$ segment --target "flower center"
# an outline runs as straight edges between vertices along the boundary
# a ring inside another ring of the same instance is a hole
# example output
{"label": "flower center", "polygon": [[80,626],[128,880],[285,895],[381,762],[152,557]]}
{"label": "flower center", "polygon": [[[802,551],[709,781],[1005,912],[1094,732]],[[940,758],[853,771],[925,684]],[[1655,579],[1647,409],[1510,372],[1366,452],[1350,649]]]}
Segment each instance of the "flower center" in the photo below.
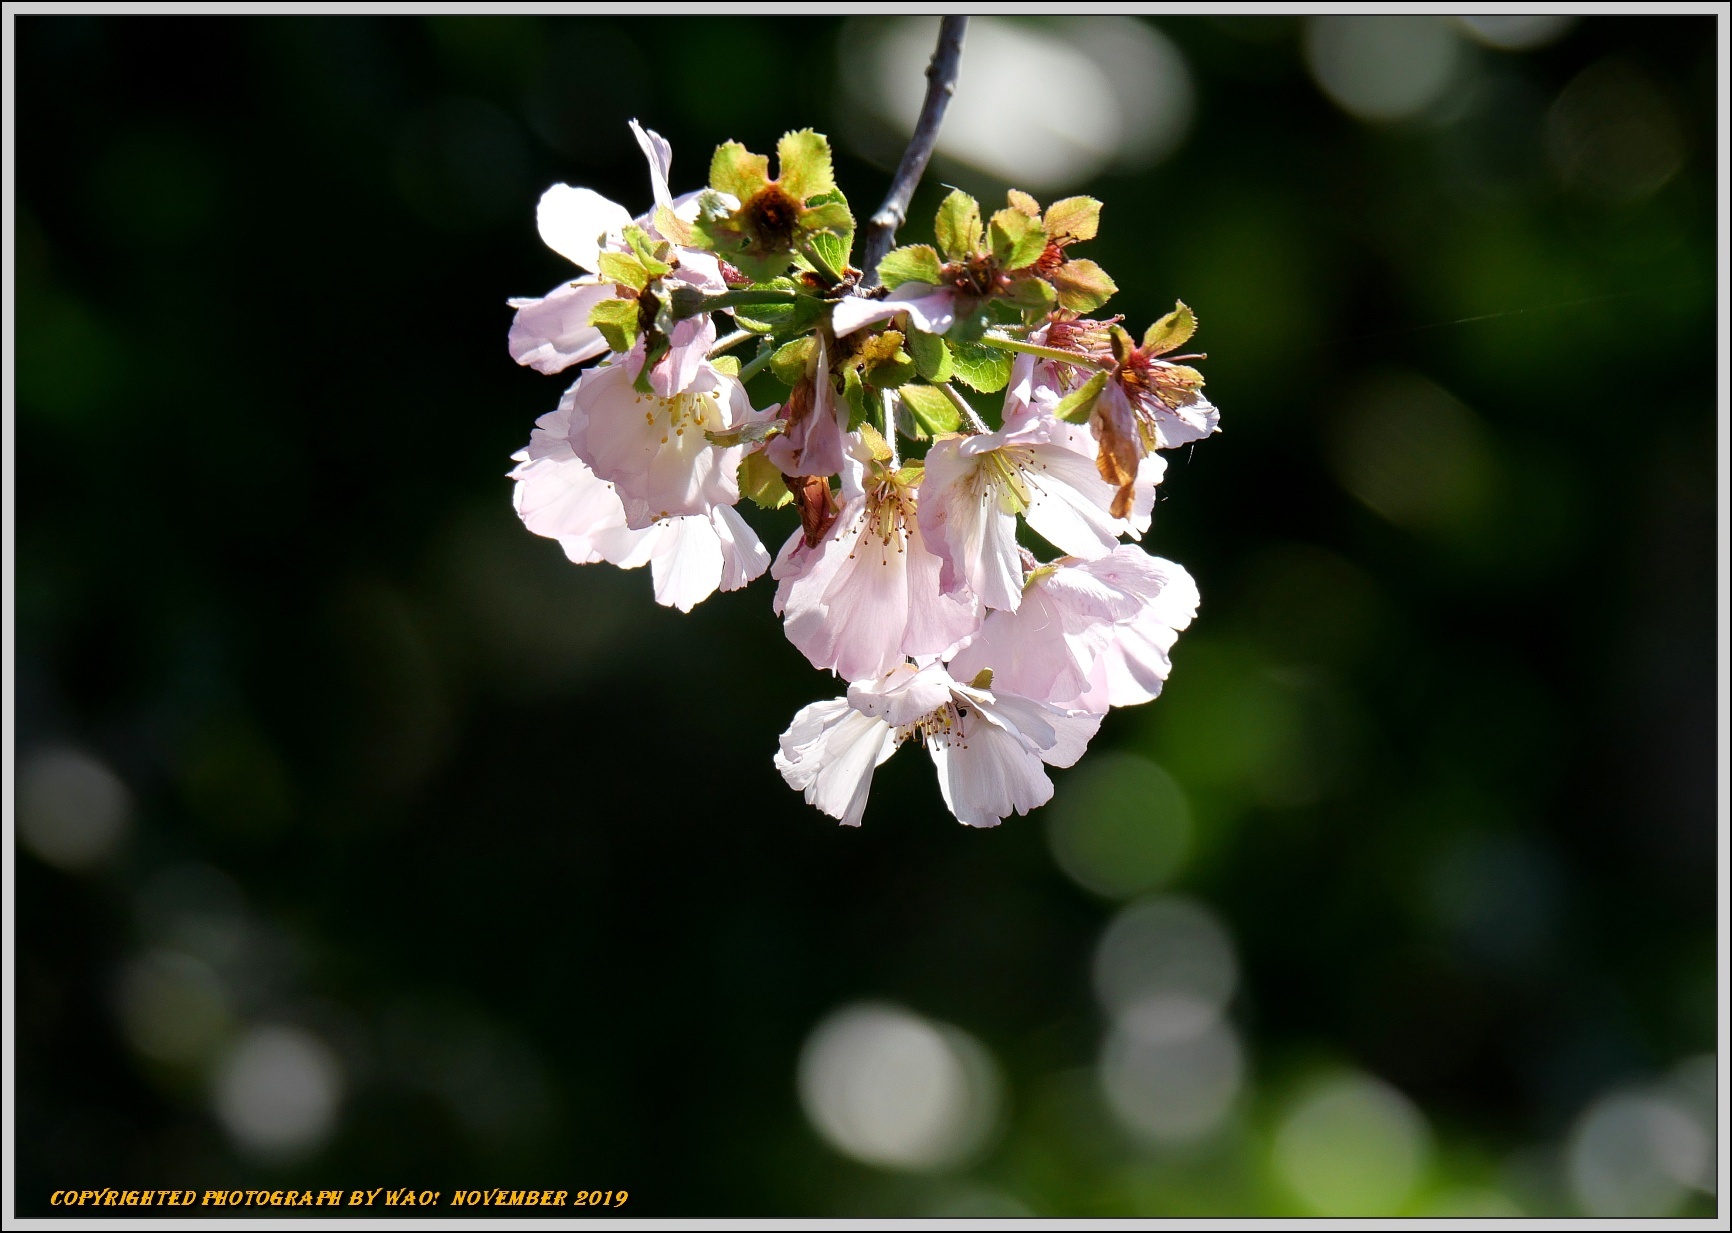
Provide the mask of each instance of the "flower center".
{"label": "flower center", "polygon": [[666,444],[672,439],[684,437],[688,429],[699,434],[706,430],[718,430],[725,426],[719,406],[713,394],[686,391],[665,399],[653,396],[638,395],[636,402],[646,405],[645,416],[647,425],[652,428],[661,425],[661,443]]}
{"label": "flower center", "polygon": [[1030,473],[1036,466],[1032,450],[1025,447],[1008,446],[987,452],[979,457],[979,464],[974,471],[973,482],[982,503],[991,495],[1002,511],[1013,516],[1023,514],[1032,503],[1035,485],[1031,481]]}
{"label": "flower center", "polygon": [[886,557],[892,549],[899,554],[905,551],[907,531],[915,516],[915,503],[911,492],[892,478],[885,478],[867,491],[863,515],[864,523],[860,536],[861,543],[871,538],[877,540]]}
{"label": "flower center", "polygon": [[771,183],[759,191],[747,202],[744,212],[751,228],[759,240],[767,249],[778,250],[790,247],[802,207],[801,203],[792,197],[777,184]]}
{"label": "flower center", "polygon": [[975,709],[969,703],[953,699],[924,716],[895,730],[894,738],[897,746],[916,737],[929,745],[936,743],[950,747],[967,748],[969,736],[973,730]]}

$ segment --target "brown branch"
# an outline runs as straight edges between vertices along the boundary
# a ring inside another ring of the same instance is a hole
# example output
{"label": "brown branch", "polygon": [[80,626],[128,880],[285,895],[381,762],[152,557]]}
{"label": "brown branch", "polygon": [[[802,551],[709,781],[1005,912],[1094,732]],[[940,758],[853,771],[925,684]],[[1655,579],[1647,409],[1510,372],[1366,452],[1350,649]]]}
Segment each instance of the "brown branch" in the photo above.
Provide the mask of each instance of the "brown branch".
{"label": "brown branch", "polygon": [[897,229],[904,223],[909,203],[931,157],[946,108],[955,89],[960,66],[960,56],[967,17],[950,16],[942,18],[936,50],[926,70],[928,84],[920,113],[885,200],[864,229],[861,288],[876,286],[878,265],[893,245]]}

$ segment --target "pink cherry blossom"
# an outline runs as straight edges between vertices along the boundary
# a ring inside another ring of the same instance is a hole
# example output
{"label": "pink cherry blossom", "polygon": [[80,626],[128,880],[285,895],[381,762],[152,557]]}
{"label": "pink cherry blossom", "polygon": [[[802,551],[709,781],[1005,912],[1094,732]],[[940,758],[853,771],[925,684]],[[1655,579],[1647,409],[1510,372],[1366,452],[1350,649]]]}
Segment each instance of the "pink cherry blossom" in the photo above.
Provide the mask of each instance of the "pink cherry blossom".
{"label": "pink cherry blossom", "polygon": [[1057,706],[1103,712],[1110,707],[1141,704],[1158,695],[1170,671],[1170,648],[1195,615],[1199,596],[1194,582],[1183,567],[1126,544],[1094,562],[1067,558],[1032,572],[1017,612],[990,612],[978,633],[950,661],[950,671],[963,678],[989,669],[998,687]]}
{"label": "pink cherry blossom", "polygon": [[1093,559],[1109,553],[1131,526],[1108,513],[1115,490],[1100,479],[1092,458],[1092,441],[1086,431],[1046,415],[1028,414],[1015,426],[993,432],[939,439],[928,452],[920,492],[920,525],[930,547],[943,563],[941,586],[948,594],[966,586],[989,608],[1014,611],[1022,600],[1023,574],[1016,538],[1016,519],[1020,514],[1034,531],[1071,556]]}
{"label": "pink cherry blossom", "polygon": [[629,364],[604,364],[585,373],[568,393],[571,409],[569,438],[572,449],[600,478],[613,482],[626,509],[628,526],[638,530],[669,516],[706,514],[715,507],[733,505],[739,498],[737,472],[747,447],[741,445],[722,447],[711,444],[705,433],[731,430],[770,414],[754,412],[742,384],[706,362],[700,362],[690,385],[670,398],[636,391]]}
{"label": "pink cherry blossom", "polygon": [[814,374],[794,390],[784,406],[787,425],[784,431],[770,440],[765,447],[766,456],[783,474],[791,476],[826,476],[839,473],[844,463],[845,436],[838,400],[831,381],[826,340],[823,331],[816,333],[816,361]]}
{"label": "pink cherry blossom", "polygon": [[[1002,415],[1006,431],[1036,422],[1065,423],[1057,420],[1053,410],[1064,396],[1084,384],[1089,370],[1025,353],[1016,356],[1006,390]],[[1130,508],[1120,524],[1135,538],[1141,538],[1150,528],[1157,489],[1166,472],[1166,460],[1153,451],[1140,458]],[[1052,439],[1094,462],[1100,449],[1091,427],[1065,425],[1071,430]],[[1088,334],[1075,329],[1076,323],[1051,323],[1030,334],[1030,340],[1043,345],[1058,326],[1068,327],[1063,337],[1081,350],[1091,352],[1095,349],[1087,344]],[[1055,545],[1074,555],[1081,555],[1055,541]]]}
{"label": "pink cherry blossom", "polygon": [[[543,297],[508,300],[516,311],[507,344],[514,360],[544,373],[553,373],[604,354],[610,349],[600,331],[588,323],[594,306],[619,294],[614,284],[598,275],[601,251],[628,252],[622,233],[633,222],[658,239],[652,211],[634,219],[625,208],[588,188],[576,188],[560,183],[546,190],[537,207],[538,228],[544,243],[589,274],[556,287]],[[715,329],[706,313],[681,321],[664,323],[671,350],[652,370],[651,384],[666,397],[685,388],[708,347],[715,343]],[[667,182],[672,153],[664,138],[633,121],[629,123],[648,161],[654,201],[678,214],[695,215],[695,193],[672,199]],[[682,283],[714,295],[726,290],[718,260],[710,253],[678,246],[674,253],[675,269],[650,288],[665,304],[667,283]],[[634,378],[644,359],[640,347],[633,368]]]}
{"label": "pink cherry blossom", "polygon": [[811,548],[798,530],[780,552],[770,572],[779,582],[774,609],[785,616],[785,635],[817,667],[831,669],[848,681],[878,676],[910,656],[937,655],[975,631],[979,621],[979,602],[971,593],[943,594],[940,584],[941,561],[927,549],[917,518],[916,469],[890,469],[885,458],[874,455],[856,433],[842,471],[842,508],[826,536]]}
{"label": "pink cherry blossom", "polygon": [[1054,789],[1044,767],[1073,765],[1082,755],[1100,723],[1100,715],[1058,709],[990,686],[960,683],[939,663],[920,667],[904,662],[875,679],[851,685],[847,697],[804,707],[782,738],[776,765],[790,785],[804,792],[806,801],[848,826],[860,825],[874,771],[902,744],[915,738],[925,744],[937,771],[941,793],[951,813],[966,825],[990,828],[1012,813],[1024,814],[1050,800]]}
{"label": "pink cherry blossom", "polygon": [[570,560],[583,565],[604,560],[627,570],[649,563],[655,600],[685,612],[717,590],[730,591],[743,587],[767,570],[770,556],[753,531],[733,509],[722,506],[705,514],[664,519],[638,531],[627,528],[625,508],[612,484],[597,477],[571,449],[569,439],[571,406],[563,402],[561,408],[540,418],[528,447],[514,455],[514,506],[530,532],[557,540]]}
{"label": "pink cherry blossom", "polygon": [[955,293],[949,289],[933,287],[927,284],[910,282],[901,285],[881,299],[853,296],[842,299],[832,310],[832,329],[837,338],[843,337],[867,325],[905,314],[916,328],[926,333],[944,334],[955,321]]}

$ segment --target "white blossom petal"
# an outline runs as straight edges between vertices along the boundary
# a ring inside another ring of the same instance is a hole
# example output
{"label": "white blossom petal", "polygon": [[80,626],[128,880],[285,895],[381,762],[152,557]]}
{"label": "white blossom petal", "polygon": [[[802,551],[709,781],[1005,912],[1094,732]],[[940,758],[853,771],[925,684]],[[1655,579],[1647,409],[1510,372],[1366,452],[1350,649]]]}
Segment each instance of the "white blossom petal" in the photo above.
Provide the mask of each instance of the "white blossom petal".
{"label": "white blossom petal", "polygon": [[653,130],[645,130],[635,118],[629,121],[629,126],[648,162],[654,197],[657,204],[673,207],[669,186],[669,177],[671,170],[671,148],[668,142]]}
{"label": "white blossom petal", "polygon": [[723,572],[720,589],[725,592],[741,589],[760,576],[769,568],[771,557],[755,532],[734,508],[724,506],[714,509],[710,516],[714,530],[721,544],[723,556]]}
{"label": "white blossom petal", "polygon": [[561,284],[542,298],[514,298],[507,303],[516,310],[508,337],[508,348],[514,361],[549,375],[608,352],[608,345],[599,330],[589,324],[589,314],[596,304],[615,295],[613,284],[582,279]]}
{"label": "white blossom petal", "polygon": [[739,498],[737,471],[745,446],[715,447],[704,433],[736,427],[744,395],[738,382],[703,364],[689,388],[671,398],[639,394],[634,388],[629,364],[607,364],[585,373],[576,386],[570,439],[573,449],[600,476],[615,484],[627,511],[628,525],[637,530],[669,516],[708,513],[713,507],[734,504]]}
{"label": "white blossom petal", "polygon": [[1154,399],[1153,417],[1158,448],[1169,449],[1202,439],[1219,431],[1219,410],[1199,393],[1193,401],[1175,410]]}
{"label": "white blossom petal", "polygon": [[994,827],[1013,812],[1021,815],[1050,801],[1054,789],[1041,760],[1015,731],[982,721],[964,741],[928,738],[928,750],[936,769],[941,792],[948,808],[963,824],[976,827]]}
{"label": "white blossom petal", "polygon": [[925,333],[943,334],[955,321],[954,292],[921,283],[904,283],[881,299],[871,299],[861,296],[850,296],[839,301],[832,310],[832,331],[839,339],[867,325],[890,319],[905,311],[915,326]]}
{"label": "white blossom petal", "polygon": [[1030,477],[1030,500],[1023,516],[1031,529],[1065,554],[1085,559],[1103,557],[1118,546],[1118,537],[1128,529],[1125,521],[1111,517],[1110,510],[1114,489],[1100,478],[1092,459],[1058,444],[1043,444],[1031,449],[1039,469]]}
{"label": "white blossom petal", "polygon": [[1171,668],[1168,654],[1177,637],[1194,616],[1198,600],[1195,583],[1181,567],[1125,544],[1097,561],[1066,560],[1037,572],[1026,589],[1022,606],[1016,613],[990,612],[977,635],[950,660],[950,672],[960,679],[971,679],[985,668],[993,672],[993,688],[1071,711],[1143,703],[1157,695]]}
{"label": "white blossom petal", "polygon": [[576,188],[560,183],[549,188],[540,199],[537,211],[538,230],[543,241],[547,246],[585,270],[597,273],[600,249],[609,237],[617,237],[633,219],[625,208],[587,188]]}
{"label": "white blossom petal", "polygon": [[849,704],[863,713],[883,720],[895,727],[905,726],[936,710],[949,700],[952,690],[952,679],[938,664],[922,668],[904,662],[876,679],[854,682],[846,693]]}
{"label": "white blossom petal", "polygon": [[876,515],[869,514],[865,497],[846,501],[829,535],[814,549],[806,549],[797,530],[784,548],[771,572],[780,579],[775,606],[785,616],[785,635],[817,668],[833,670],[848,681],[876,678],[911,656],[943,654],[978,627],[978,603],[971,594],[945,595],[939,591],[940,561],[926,549],[916,520],[891,514],[888,533],[873,528]]}
{"label": "white blossom petal", "polygon": [[844,698],[811,704],[799,711],[789,729],[782,735],[775,765],[792,788],[802,791],[807,802],[847,826],[859,826],[866,805],[874,770],[891,756],[897,746],[890,725],[854,710]]}

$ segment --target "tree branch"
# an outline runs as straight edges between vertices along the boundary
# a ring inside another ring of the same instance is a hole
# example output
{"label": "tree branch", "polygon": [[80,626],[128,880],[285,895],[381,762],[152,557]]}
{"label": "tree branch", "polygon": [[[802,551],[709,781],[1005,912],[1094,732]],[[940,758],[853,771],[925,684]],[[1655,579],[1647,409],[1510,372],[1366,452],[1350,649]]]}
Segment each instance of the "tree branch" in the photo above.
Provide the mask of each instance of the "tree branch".
{"label": "tree branch", "polygon": [[906,219],[908,205],[930,159],[948,102],[956,87],[963,38],[968,18],[950,15],[941,21],[937,47],[926,71],[928,85],[919,116],[886,198],[865,228],[860,288],[876,287],[878,265],[892,247],[896,232]]}

